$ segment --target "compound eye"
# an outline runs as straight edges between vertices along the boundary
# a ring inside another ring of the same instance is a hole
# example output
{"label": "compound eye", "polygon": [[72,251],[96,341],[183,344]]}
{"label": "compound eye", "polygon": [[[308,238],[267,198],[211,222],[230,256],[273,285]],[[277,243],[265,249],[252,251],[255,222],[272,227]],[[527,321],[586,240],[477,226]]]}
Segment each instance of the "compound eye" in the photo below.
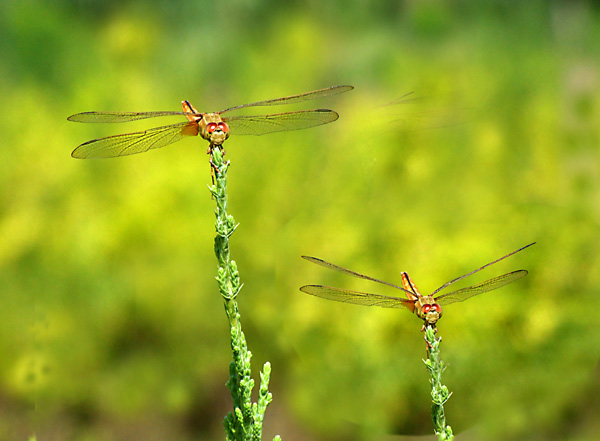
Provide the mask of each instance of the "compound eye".
{"label": "compound eye", "polygon": [[212,122],[208,124],[207,123],[206,129],[207,133],[211,134],[216,130],[218,126],[217,123]]}
{"label": "compound eye", "polygon": [[224,122],[220,122],[219,121],[218,126],[223,132],[227,133],[229,132],[229,128],[227,124]]}
{"label": "compound eye", "polygon": [[422,313],[426,314],[432,309],[432,305],[424,305],[422,308]]}
{"label": "compound eye", "polygon": [[435,310],[436,312],[441,313],[441,306],[436,303],[436,304],[431,305],[431,308]]}

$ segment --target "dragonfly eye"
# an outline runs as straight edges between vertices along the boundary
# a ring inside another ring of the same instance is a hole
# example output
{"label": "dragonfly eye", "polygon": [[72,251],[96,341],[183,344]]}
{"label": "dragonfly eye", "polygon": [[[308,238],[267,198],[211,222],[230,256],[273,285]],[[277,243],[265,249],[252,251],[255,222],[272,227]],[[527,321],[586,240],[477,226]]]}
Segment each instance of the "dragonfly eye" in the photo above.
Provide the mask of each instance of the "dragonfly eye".
{"label": "dragonfly eye", "polygon": [[219,121],[218,126],[223,132],[227,133],[229,132],[229,128],[227,124],[224,122],[220,122]]}
{"label": "dragonfly eye", "polygon": [[422,313],[426,314],[432,309],[433,305],[427,305],[429,304],[422,306]]}
{"label": "dragonfly eye", "polygon": [[441,313],[441,306],[436,303],[432,305],[430,305],[430,309],[432,309],[439,313]]}
{"label": "dragonfly eye", "polygon": [[207,123],[206,129],[207,133],[211,134],[215,131],[218,126],[217,123],[212,122],[208,124]]}

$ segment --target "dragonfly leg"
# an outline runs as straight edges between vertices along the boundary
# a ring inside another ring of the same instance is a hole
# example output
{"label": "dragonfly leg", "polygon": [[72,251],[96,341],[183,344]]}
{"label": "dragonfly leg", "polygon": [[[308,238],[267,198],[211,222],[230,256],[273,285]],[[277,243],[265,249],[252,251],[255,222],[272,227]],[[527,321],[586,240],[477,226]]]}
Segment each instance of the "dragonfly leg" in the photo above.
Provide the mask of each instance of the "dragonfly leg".
{"label": "dragonfly leg", "polygon": [[217,166],[213,163],[212,156],[209,160],[211,168],[211,179],[213,186],[215,183],[216,174],[217,175],[219,174],[219,170]]}
{"label": "dragonfly leg", "polygon": [[421,329],[421,332],[423,332],[425,331],[427,327],[433,327],[435,333],[437,333],[437,327],[435,325],[429,324],[425,322],[424,322]]}
{"label": "dragonfly leg", "polygon": [[[220,172],[218,166],[215,165],[211,157],[209,160],[210,166],[211,164],[211,169],[213,170],[215,174],[219,174]],[[224,164],[228,167],[230,163],[230,161],[228,161]]]}
{"label": "dragonfly leg", "polygon": [[209,160],[210,166],[211,164],[211,169],[217,174],[219,173],[219,169],[218,168],[214,163],[212,157]]}
{"label": "dragonfly leg", "polygon": [[[212,155],[213,147],[212,143],[207,150],[206,154]],[[223,157],[226,153],[224,147],[223,148],[221,144],[220,148],[221,148],[222,155]]]}
{"label": "dragonfly leg", "polygon": [[[218,167],[213,161],[212,156],[209,160],[209,162],[211,166],[211,177],[212,183],[214,186],[216,176],[220,174],[220,171]],[[225,162],[225,166],[229,167],[230,161]]]}
{"label": "dragonfly leg", "polygon": [[[433,326],[434,333],[438,334],[437,333],[437,327],[434,326],[436,325],[432,325],[426,324],[424,323],[421,329],[421,332],[425,332],[426,328],[430,326]],[[429,354],[429,349],[432,348],[432,347],[431,343],[427,340],[427,337],[425,333],[424,334],[423,336],[427,346],[427,354]]]}

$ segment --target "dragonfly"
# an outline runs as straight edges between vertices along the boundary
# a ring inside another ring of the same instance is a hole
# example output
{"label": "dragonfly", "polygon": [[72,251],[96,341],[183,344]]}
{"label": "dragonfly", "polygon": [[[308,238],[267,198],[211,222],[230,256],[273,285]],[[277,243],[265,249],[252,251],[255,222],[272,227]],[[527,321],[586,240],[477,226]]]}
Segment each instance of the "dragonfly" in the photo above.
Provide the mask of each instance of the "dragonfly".
{"label": "dragonfly", "polygon": [[440,292],[453,284],[535,244],[535,242],[529,244],[457,278],[450,280],[428,295],[421,295],[417,287],[410,277],[406,272],[401,272],[402,286],[403,287],[343,268],[315,257],[301,256],[305,259],[322,266],[348,275],[382,284],[401,290],[406,294],[407,298],[368,293],[320,285],[307,285],[300,288],[301,292],[326,299],[347,303],[369,306],[377,306],[387,308],[404,308],[416,314],[416,316],[424,321],[423,329],[427,326],[434,326],[442,315],[442,306],[463,301],[474,296],[500,288],[526,276],[529,272],[525,270],[518,270],[501,275],[485,281],[481,283],[435,296]]}
{"label": "dragonfly", "polygon": [[71,157],[83,159],[117,157],[141,153],[169,145],[187,137],[199,135],[210,143],[209,153],[214,146],[221,146],[230,134],[239,135],[262,135],[275,132],[304,129],[334,122],[340,117],[335,111],[327,109],[304,110],[255,116],[228,116],[229,112],[246,108],[292,104],[346,92],[352,90],[354,86],[340,85],[290,96],[235,106],[221,111],[209,113],[201,113],[187,100],[182,102],[183,111],[121,112],[85,112],[72,115],[66,118],[70,121],[85,123],[119,123],[166,116],[184,116],[186,121],[142,131],[110,136],[85,142],[73,150]]}

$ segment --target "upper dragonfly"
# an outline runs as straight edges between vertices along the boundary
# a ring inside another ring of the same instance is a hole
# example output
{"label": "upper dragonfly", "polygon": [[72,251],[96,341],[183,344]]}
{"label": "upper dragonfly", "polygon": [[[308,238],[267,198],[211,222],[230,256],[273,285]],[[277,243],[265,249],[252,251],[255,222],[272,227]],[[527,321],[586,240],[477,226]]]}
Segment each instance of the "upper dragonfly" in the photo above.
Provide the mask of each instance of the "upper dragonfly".
{"label": "upper dragonfly", "polygon": [[424,325],[434,326],[443,314],[441,306],[462,301],[474,296],[497,289],[524,277],[529,273],[525,270],[519,270],[504,274],[475,285],[460,289],[434,297],[437,293],[458,281],[506,258],[534,244],[534,242],[512,252],[471,272],[447,282],[428,295],[422,296],[415,285],[406,272],[401,272],[402,287],[343,268],[314,257],[301,256],[305,259],[325,267],[356,277],[372,281],[396,288],[405,292],[407,299],[397,297],[366,293],[339,288],[319,285],[309,285],[303,286],[299,289],[308,294],[331,300],[368,306],[376,306],[388,308],[406,308],[417,315],[420,319],[424,320]]}
{"label": "upper dragonfly", "polygon": [[353,90],[353,86],[336,86],[281,98],[273,99],[235,106],[218,112],[208,113],[200,113],[187,101],[182,102],[183,111],[125,112],[89,112],[79,113],[68,117],[69,121],[88,123],[107,123],[126,122],[156,117],[182,115],[186,117],[187,121],[142,131],[106,137],[89,141],[77,147],[72,153],[73,158],[105,158],[122,156],[145,152],[152,149],[160,148],[178,141],[187,136],[199,135],[210,142],[211,147],[220,145],[228,138],[230,133],[237,135],[261,135],[281,131],[304,129],[333,122],[340,117],[335,111],[327,109],[306,110],[256,116],[220,116],[228,112],[249,107],[270,106],[297,103]]}

